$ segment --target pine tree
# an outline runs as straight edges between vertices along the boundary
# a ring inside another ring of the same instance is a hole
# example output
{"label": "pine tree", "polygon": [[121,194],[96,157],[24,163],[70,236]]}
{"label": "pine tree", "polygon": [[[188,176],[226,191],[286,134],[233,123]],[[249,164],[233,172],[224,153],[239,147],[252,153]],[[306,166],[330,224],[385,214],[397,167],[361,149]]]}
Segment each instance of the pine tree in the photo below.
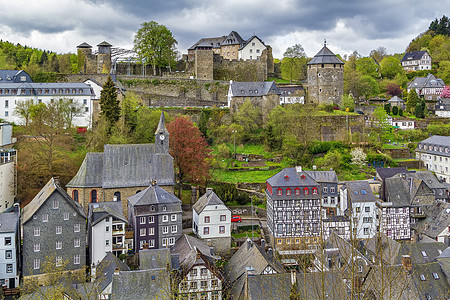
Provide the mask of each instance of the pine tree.
{"label": "pine tree", "polygon": [[411,89],[409,93],[408,93],[406,105],[406,110],[412,113],[416,107],[417,103],[419,102],[419,98],[415,90],[416,89]]}
{"label": "pine tree", "polygon": [[119,100],[117,98],[117,90],[113,81],[109,75],[106,82],[103,86],[100,99],[101,115],[105,117],[109,124],[109,129],[119,120],[120,114]]}
{"label": "pine tree", "polygon": [[424,117],[423,112],[422,105],[420,103],[416,103],[418,104],[416,105],[414,115],[415,113],[416,118],[422,118]]}

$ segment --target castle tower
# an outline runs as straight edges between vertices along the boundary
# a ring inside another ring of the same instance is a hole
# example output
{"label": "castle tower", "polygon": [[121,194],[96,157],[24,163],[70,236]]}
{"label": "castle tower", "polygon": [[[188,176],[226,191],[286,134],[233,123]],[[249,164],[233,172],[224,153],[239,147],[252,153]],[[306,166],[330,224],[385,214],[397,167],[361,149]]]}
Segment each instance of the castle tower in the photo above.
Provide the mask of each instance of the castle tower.
{"label": "castle tower", "polygon": [[111,49],[112,45],[105,41],[104,41],[96,46],[98,46],[97,69],[97,73],[104,73],[109,74],[111,70]]}
{"label": "castle tower", "polygon": [[160,154],[164,154],[169,153],[169,133],[167,129],[166,130],[164,112],[162,112],[161,115],[158,126],[155,132],[155,153]]}
{"label": "castle tower", "polygon": [[343,94],[343,69],[344,63],[331,51],[327,48],[325,40],[323,47],[313,58],[307,65],[308,97],[308,103],[325,104],[332,104],[341,105],[341,98]]}
{"label": "castle tower", "polygon": [[88,73],[92,73],[93,70],[90,70],[92,67],[89,62],[89,61],[92,56],[92,46],[88,44],[84,41],[83,43],[77,46],[77,52],[79,63],[80,68],[80,72],[85,74]]}

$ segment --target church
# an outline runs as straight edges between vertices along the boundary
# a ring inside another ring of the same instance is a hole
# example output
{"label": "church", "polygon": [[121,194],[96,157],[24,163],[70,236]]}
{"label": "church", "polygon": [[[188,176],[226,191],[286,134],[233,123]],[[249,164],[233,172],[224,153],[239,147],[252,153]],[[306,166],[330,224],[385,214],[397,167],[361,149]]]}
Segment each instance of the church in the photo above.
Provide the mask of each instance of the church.
{"label": "church", "polygon": [[96,152],[91,152],[87,154],[78,172],[66,186],[67,192],[77,202],[79,202],[87,211],[89,203],[109,201],[121,201],[124,213],[127,215],[127,198],[147,188],[156,180],[157,184],[168,192],[173,193],[175,183],[174,176],[173,159],[169,152],[169,133],[165,125],[164,113],[162,113],[159,122],[155,135],[155,144],[134,144],[104,145],[104,152],[100,153]]}

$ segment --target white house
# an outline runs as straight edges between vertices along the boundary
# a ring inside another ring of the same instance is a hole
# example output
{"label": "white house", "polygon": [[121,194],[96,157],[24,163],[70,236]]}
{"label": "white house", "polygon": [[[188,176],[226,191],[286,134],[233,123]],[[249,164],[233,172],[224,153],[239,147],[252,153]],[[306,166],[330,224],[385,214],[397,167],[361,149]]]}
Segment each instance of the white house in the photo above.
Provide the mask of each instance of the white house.
{"label": "white house", "polygon": [[262,53],[266,48],[266,46],[262,40],[256,36],[253,36],[247,40],[241,47],[238,51],[238,56],[240,60],[259,60]]}
{"label": "white house", "polygon": [[415,122],[414,120],[404,119],[389,118],[389,121],[390,125],[396,128],[398,128],[402,130],[413,130],[415,127]]}
{"label": "white house", "polygon": [[231,243],[231,211],[212,190],[213,189],[208,188],[203,196],[199,198],[197,202],[193,206],[193,230],[199,238],[207,240],[217,253],[226,252],[229,250]]}
{"label": "white house", "polygon": [[427,51],[418,51],[414,52],[409,52],[405,53],[401,61],[402,66],[404,70],[408,71],[429,70],[431,69],[432,60],[431,57]]}
{"label": "white house", "polygon": [[358,239],[367,238],[371,238],[376,234],[378,225],[377,217],[378,213],[377,204],[376,206],[377,199],[374,195],[368,181],[353,181],[347,182],[341,187],[340,193],[341,205],[341,210],[344,211],[349,207],[348,214],[351,226],[352,227],[354,236]]}
{"label": "white house", "polygon": [[442,136],[434,135],[420,142],[415,150],[417,159],[423,161],[424,165],[428,170],[433,171],[438,179],[446,182],[450,182],[450,173],[449,169],[450,165],[449,159],[450,155],[450,136]]}
{"label": "white house", "polygon": [[415,89],[417,95],[421,97],[426,100],[436,100],[440,99],[440,95],[442,94],[445,84],[443,80],[439,78],[437,78],[432,74],[428,74],[427,77],[415,77],[413,81],[412,81],[407,84],[407,89],[408,93],[413,89]]}
{"label": "white house", "polygon": [[0,212],[2,212],[13,206],[16,193],[16,169],[17,161],[16,150],[10,149],[0,148]]}
{"label": "white house", "polygon": [[20,253],[20,232],[19,219],[20,217],[18,203],[13,212],[3,213],[0,214],[0,285],[9,288],[15,288],[19,286],[20,265],[19,261]]}
{"label": "white house", "polygon": [[12,122],[20,125],[23,121],[19,115],[15,114],[14,110],[20,101],[32,100],[34,104],[43,103],[47,104],[60,99],[70,99],[75,103],[82,107],[82,113],[73,119],[73,125],[80,127],[90,127],[92,120],[92,98],[95,96],[92,88],[88,85],[84,83],[43,83],[21,82],[0,82],[0,117],[8,122]]}
{"label": "white house", "polygon": [[120,201],[110,202],[89,203],[89,218],[88,216],[89,227],[90,263],[99,264],[108,252],[112,252],[117,258],[120,254],[124,254],[128,251],[128,246],[125,242],[125,226],[127,222],[122,210],[122,206]]}

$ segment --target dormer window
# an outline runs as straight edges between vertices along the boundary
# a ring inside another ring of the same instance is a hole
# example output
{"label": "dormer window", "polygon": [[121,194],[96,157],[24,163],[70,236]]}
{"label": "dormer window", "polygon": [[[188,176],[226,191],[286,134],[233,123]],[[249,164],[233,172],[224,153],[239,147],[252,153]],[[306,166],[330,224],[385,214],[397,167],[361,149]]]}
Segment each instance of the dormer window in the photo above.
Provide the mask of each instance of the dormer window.
{"label": "dormer window", "polygon": [[425,251],[421,251],[423,257],[427,257],[427,253]]}
{"label": "dormer window", "polygon": [[282,195],[282,189],[280,188],[278,189],[277,190],[277,195],[280,196]]}
{"label": "dormer window", "polygon": [[287,189],[286,190],[286,195],[291,195],[291,189],[289,188]]}
{"label": "dormer window", "polygon": [[317,188],[314,187],[312,190],[313,195],[317,195],[318,191],[317,193]]}
{"label": "dormer window", "polygon": [[304,180],[305,180],[306,176],[305,178],[305,175],[301,175],[301,179]]}
{"label": "dormer window", "polygon": [[295,195],[300,195],[300,189],[299,188],[295,188]]}
{"label": "dormer window", "polygon": [[287,175],[285,175],[284,178],[286,181],[289,181],[289,176]]}
{"label": "dormer window", "polygon": [[304,195],[308,195],[309,193],[309,189],[307,188],[302,189],[304,190]]}

